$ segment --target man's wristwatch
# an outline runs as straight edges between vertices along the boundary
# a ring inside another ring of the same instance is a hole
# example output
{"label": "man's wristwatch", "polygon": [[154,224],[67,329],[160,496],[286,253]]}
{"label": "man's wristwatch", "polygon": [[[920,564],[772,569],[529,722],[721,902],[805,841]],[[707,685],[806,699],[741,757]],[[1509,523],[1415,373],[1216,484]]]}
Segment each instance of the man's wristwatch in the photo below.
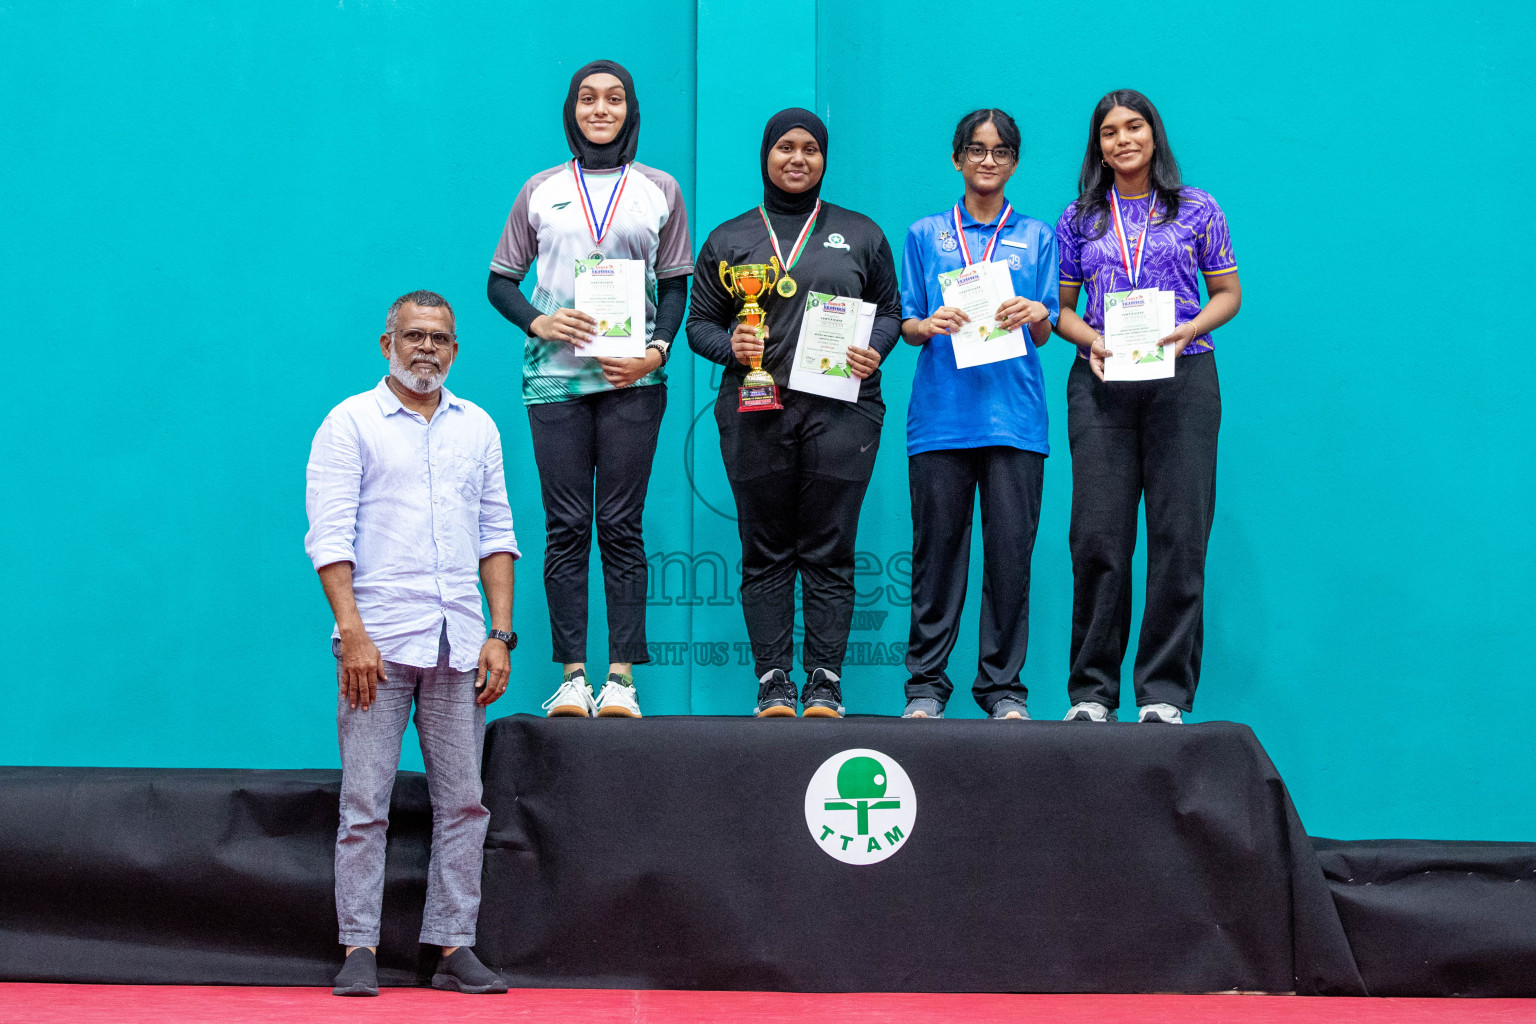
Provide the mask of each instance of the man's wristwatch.
{"label": "man's wristwatch", "polygon": [[492,639],[502,641],[510,652],[516,649],[518,642],[517,634],[514,632],[508,632],[492,629],[488,635],[488,639]]}

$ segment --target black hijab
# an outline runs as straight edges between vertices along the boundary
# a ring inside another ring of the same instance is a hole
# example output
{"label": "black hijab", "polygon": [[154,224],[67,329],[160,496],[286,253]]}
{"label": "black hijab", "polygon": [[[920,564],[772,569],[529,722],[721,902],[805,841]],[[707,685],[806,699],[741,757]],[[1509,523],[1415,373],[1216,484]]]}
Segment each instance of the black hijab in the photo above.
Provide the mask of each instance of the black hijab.
{"label": "black hijab", "polygon": [[795,128],[802,128],[812,135],[825,156],[827,149],[827,131],[823,122],[811,111],[800,108],[789,108],[774,115],[765,126],[760,154],[761,171],[764,188],[764,205],[769,213],[806,215],[815,207],[826,171],[813,187],[801,193],[790,193],[779,188],[769,178],[767,161],[769,152],[784,135]]}
{"label": "black hijab", "polygon": [[[599,60],[590,63],[577,71],[571,79],[563,112],[564,128],[570,150],[584,170],[601,170],[617,168],[633,161],[638,147],[640,116],[638,101],[630,74],[621,64],[607,60]],[[575,109],[581,82],[589,75],[605,73],[615,76],[623,85],[626,96],[626,117],[614,139],[604,144],[594,144],[582,132],[575,119]]]}

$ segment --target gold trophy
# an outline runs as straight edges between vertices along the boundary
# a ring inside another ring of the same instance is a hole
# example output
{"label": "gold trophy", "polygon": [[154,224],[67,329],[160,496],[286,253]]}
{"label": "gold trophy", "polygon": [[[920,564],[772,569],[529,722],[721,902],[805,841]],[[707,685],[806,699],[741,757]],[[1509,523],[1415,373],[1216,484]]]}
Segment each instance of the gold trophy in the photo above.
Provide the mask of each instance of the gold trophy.
{"label": "gold trophy", "polygon": [[[744,300],[743,308],[736,315],[740,321],[758,329],[759,339],[766,342],[769,333],[764,312],[757,300],[771,290],[783,274],[777,256],[772,256],[767,264],[747,264],[732,266],[721,260],[718,273],[723,285],[732,296]],[[782,409],[777,386],[769,373],[761,367],[761,355],[752,358],[751,368],[739,390],[739,412]]]}

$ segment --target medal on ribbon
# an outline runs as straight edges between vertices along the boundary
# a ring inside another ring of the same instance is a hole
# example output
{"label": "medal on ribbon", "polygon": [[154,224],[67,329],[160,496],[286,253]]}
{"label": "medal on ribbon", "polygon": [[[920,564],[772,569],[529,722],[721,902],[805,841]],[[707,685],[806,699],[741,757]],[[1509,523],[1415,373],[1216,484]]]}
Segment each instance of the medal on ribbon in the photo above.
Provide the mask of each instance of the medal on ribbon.
{"label": "medal on ribbon", "polygon": [[[983,252],[981,262],[985,263],[990,262],[1002,231],[1012,214],[1011,203],[1005,202],[996,227]],[[962,226],[961,213],[961,204],[957,203],[952,212],[955,228],[955,234],[964,259],[964,266],[968,267],[973,265],[969,249]],[[953,251],[951,247],[945,251]]]}
{"label": "medal on ribbon", "polygon": [[1142,266],[1146,240],[1150,233],[1155,213],[1156,193],[1151,192],[1146,225],[1134,243],[1134,249],[1128,242],[1117,189],[1112,185],[1110,192],[1112,220],[1121,261],[1133,291],[1137,289]]}
{"label": "medal on ribbon", "polygon": [[572,164],[578,187],[578,199],[595,247],[588,257],[599,260],[605,259],[601,246],[617,212],[619,200],[627,182],[630,165],[626,164],[622,169],[618,180],[600,219],[596,215],[583,171],[578,161],[573,159]]}
{"label": "medal on ribbon", "polygon": [[795,266],[803,252],[818,216],[821,203],[818,199],[809,218],[802,229],[787,260],[783,255],[779,242],[763,205],[759,205],[759,213],[768,233],[771,245],[782,269],[782,276],[777,283],[776,290],[779,295],[785,298],[791,297],[796,293],[797,287],[795,280],[790,276],[790,270]]}

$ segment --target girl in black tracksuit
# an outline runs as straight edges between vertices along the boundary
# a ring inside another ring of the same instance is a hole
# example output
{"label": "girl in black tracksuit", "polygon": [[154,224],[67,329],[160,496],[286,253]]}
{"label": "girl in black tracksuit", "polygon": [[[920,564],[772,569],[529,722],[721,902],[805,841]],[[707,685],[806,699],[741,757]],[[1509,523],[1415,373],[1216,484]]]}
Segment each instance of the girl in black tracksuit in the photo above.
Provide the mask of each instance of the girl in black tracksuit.
{"label": "girl in black tracksuit", "polygon": [[[725,368],[715,411],[724,463],[737,505],[743,555],[742,604],[759,682],[758,716],[795,715],[798,696],[808,716],[841,716],[839,679],[853,610],[855,537],[861,504],[874,466],[884,408],[879,389],[879,362],[893,349],[900,332],[900,300],[892,252],[880,229],[869,218],[819,200],[827,141],[825,125],[811,112],[792,108],[775,115],[765,129],[762,146],[763,205],[722,224],[705,240],[695,271],[687,333],[692,350]],[[848,368],[862,380],[856,404],[787,388],[807,295],[812,291],[859,298],[878,307],[868,349],[850,348]],[[758,300],[766,311],[767,339],[762,339],[735,319],[743,303],[726,291],[719,278],[719,265],[764,264],[777,254],[796,286],[790,298],[772,290]],[[783,410],[738,411],[738,392],[755,353],[777,382]],[[795,581],[798,573],[804,589],[804,663],[809,678],[801,695],[787,677],[792,667]]]}

